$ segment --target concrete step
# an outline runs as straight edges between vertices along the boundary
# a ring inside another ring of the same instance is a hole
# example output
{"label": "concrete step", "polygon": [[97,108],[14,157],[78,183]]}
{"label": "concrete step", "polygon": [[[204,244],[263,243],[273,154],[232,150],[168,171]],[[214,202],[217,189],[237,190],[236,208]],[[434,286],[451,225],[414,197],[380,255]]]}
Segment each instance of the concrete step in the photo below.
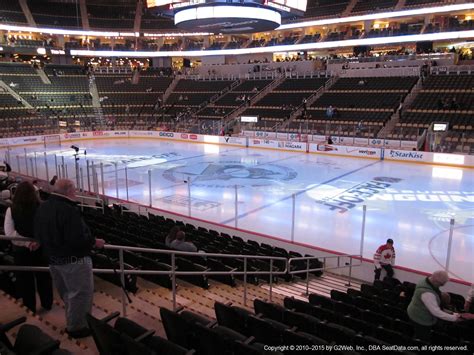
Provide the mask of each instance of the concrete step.
{"label": "concrete step", "polygon": [[[337,290],[345,293],[349,287],[360,291],[361,284],[359,281],[351,279],[351,286],[348,286],[348,278],[329,273],[325,273],[320,277],[310,276],[308,287],[308,294],[315,293],[323,296],[330,297],[331,290]],[[295,282],[278,284],[273,286],[273,292],[285,297],[293,297],[304,300],[307,300],[306,290],[307,288],[307,282],[304,280]],[[270,285],[262,285],[262,289],[268,290]]]}
{"label": "concrete step", "polygon": [[[0,323],[5,323],[24,316],[27,318],[26,323],[37,326],[45,333],[53,338],[60,341],[60,347],[75,354],[98,354],[94,343],[92,337],[76,340],[70,337],[64,332],[65,326],[65,320],[64,307],[61,301],[55,299],[51,311],[45,312],[40,311],[35,315],[24,306],[22,305],[21,301],[15,299],[2,291],[0,294]],[[19,327],[15,327],[8,334],[10,340],[15,340]],[[95,316],[100,317],[104,316],[101,310],[95,307],[92,312]]]}

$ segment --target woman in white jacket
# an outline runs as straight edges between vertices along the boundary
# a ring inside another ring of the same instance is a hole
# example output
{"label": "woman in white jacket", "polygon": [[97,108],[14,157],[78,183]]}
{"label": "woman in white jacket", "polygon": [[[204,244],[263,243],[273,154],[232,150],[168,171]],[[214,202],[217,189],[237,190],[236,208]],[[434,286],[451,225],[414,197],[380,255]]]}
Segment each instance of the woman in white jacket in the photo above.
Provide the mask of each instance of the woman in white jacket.
{"label": "woman in white jacket", "polygon": [[[4,222],[4,228],[6,236],[17,237],[34,238],[34,217],[40,202],[33,184],[25,181],[19,184],[14,194],[12,206],[7,209]],[[49,272],[41,272],[21,271],[16,273],[17,277],[18,293],[23,300],[23,304],[33,312],[36,312],[36,287],[38,291],[43,309],[47,310],[51,309],[53,299],[52,282]],[[12,241],[15,264],[19,266],[46,266],[38,243],[27,241]]]}

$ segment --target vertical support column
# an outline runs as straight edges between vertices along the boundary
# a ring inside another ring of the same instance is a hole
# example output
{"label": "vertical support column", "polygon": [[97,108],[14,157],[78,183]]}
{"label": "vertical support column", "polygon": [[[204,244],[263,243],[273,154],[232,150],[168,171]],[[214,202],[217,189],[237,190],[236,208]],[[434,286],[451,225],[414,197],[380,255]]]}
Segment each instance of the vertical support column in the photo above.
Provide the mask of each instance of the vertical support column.
{"label": "vertical support column", "polygon": [[[34,155],[35,159],[34,157],[35,167],[35,178],[39,178],[38,173],[38,164],[36,160],[36,151]],[[33,169],[33,167],[30,168]]]}
{"label": "vertical support column", "polygon": [[21,168],[20,159],[18,155],[16,155],[16,159],[18,168],[18,173],[22,174],[21,173]]}
{"label": "vertical support column", "polygon": [[363,257],[363,250],[364,246],[365,232],[366,218],[367,206],[365,205],[363,205],[363,210],[362,227],[361,231],[360,250],[360,256]]}
{"label": "vertical support column", "polygon": [[55,168],[56,172],[56,176],[59,176],[59,172],[58,165],[57,155],[55,154],[54,153]]}
{"label": "vertical support column", "polygon": [[450,261],[451,255],[452,242],[453,234],[454,230],[455,220],[454,218],[451,218],[450,223],[450,228],[448,244],[446,261],[445,270],[447,272],[449,272]]}
{"label": "vertical support column", "polygon": [[34,177],[35,177],[34,174],[35,176],[34,169],[34,165],[33,158],[31,157],[28,159],[30,160],[31,172],[31,176]]}
{"label": "vertical support column", "polygon": [[34,165],[35,177],[38,178],[39,178],[37,166],[37,152],[34,152]]}
{"label": "vertical support column", "polygon": [[93,191],[97,196],[98,194],[98,188],[97,175],[96,168],[94,164],[94,162],[92,162],[92,168],[91,166],[92,172],[92,179]]}
{"label": "vertical support column", "polygon": [[28,161],[26,148],[24,148],[24,157],[26,169],[26,175],[29,176],[29,174]]}
{"label": "vertical support column", "polygon": [[10,166],[11,164],[12,166],[11,157],[11,148],[9,147],[7,147],[6,155],[5,156],[6,160]]}
{"label": "vertical support column", "polygon": [[307,268],[306,277],[306,296],[309,295],[309,279],[310,259],[307,259],[307,263],[306,263]]}
{"label": "vertical support column", "polygon": [[83,169],[81,166],[79,169],[80,173],[79,178],[80,176],[80,189],[83,193],[84,191],[84,182],[83,173]]}
{"label": "vertical support column", "polygon": [[96,198],[99,198],[100,193],[99,192],[99,179],[97,171],[95,173],[96,190]]}
{"label": "vertical support column", "polygon": [[348,257],[350,258],[349,271],[349,278],[348,283],[344,284],[346,285],[344,286],[351,287],[352,274],[353,258],[352,256]]}
{"label": "vertical support column", "polygon": [[295,226],[295,213],[296,199],[296,195],[294,194],[292,194],[292,217],[291,234],[291,240],[292,244],[294,242]]}
{"label": "vertical support column", "polygon": [[104,176],[103,161],[102,163],[101,161],[100,166],[101,183],[101,185],[102,195],[105,196],[104,178]]}
{"label": "vertical support column", "polygon": [[76,185],[80,190],[80,174],[79,163],[78,159],[79,159],[77,155],[75,155],[74,158],[75,173],[76,179]]}
{"label": "vertical support column", "polygon": [[235,222],[235,227],[237,230],[238,226],[238,187],[239,186],[235,185],[235,204],[234,208],[235,214],[234,218]]}
{"label": "vertical support column", "polygon": [[247,304],[247,258],[248,257],[244,256],[244,300],[243,300],[245,307]]}
{"label": "vertical support column", "polygon": [[172,273],[172,295],[173,307],[173,311],[177,310],[176,309],[176,273],[175,275],[176,267],[175,255],[173,252],[171,261]]}
{"label": "vertical support column", "polygon": [[98,174],[96,166],[94,164],[93,169],[93,177],[94,191],[97,197],[100,193],[99,191],[99,187]]}
{"label": "vertical support column", "polygon": [[47,157],[47,153],[45,151],[44,154],[44,161],[46,173],[46,179],[49,183],[50,178],[49,180],[49,169]]}
{"label": "vertical support column", "polygon": [[191,217],[192,209],[191,191],[191,179],[188,175],[187,186],[188,184],[188,216]]}
{"label": "vertical support column", "polygon": [[148,174],[149,190],[149,206],[152,207],[152,203],[153,199],[152,194],[152,171],[150,170],[148,170]]}
{"label": "vertical support column", "polygon": [[61,156],[61,160],[62,164],[61,162],[62,170],[62,178],[64,178],[68,176],[65,173],[65,165],[64,156]]}
{"label": "vertical support column", "polygon": [[[124,265],[123,249],[119,249],[119,260],[121,284],[123,288],[125,285]],[[122,312],[124,317],[126,317],[127,307],[127,302],[126,298],[125,293],[124,291],[121,292]]]}
{"label": "vertical support column", "polygon": [[273,259],[270,259],[270,272],[269,289],[269,299],[271,303],[272,301],[273,283]]}
{"label": "vertical support column", "polygon": [[116,195],[117,198],[119,198],[119,194],[118,177],[118,166],[117,162],[114,162],[115,176]]}
{"label": "vertical support column", "polygon": [[125,179],[126,195],[126,201],[129,201],[129,197],[128,184],[128,168],[129,167],[125,166]]}
{"label": "vertical support column", "polygon": [[86,166],[87,178],[87,182],[88,192],[91,192],[90,175],[90,169],[89,160],[86,160]]}

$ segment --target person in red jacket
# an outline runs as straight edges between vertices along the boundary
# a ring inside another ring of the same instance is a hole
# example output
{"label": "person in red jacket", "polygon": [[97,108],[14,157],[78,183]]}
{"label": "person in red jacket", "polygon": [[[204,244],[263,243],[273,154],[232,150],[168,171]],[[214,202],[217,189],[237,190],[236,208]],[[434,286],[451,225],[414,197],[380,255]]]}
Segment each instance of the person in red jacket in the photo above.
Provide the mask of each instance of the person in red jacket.
{"label": "person in red jacket", "polygon": [[393,246],[394,243],[392,239],[388,238],[386,244],[380,246],[376,251],[374,255],[375,277],[375,281],[380,279],[382,269],[386,269],[385,270],[387,274],[387,277],[391,278],[394,275],[393,266],[395,263],[395,250]]}

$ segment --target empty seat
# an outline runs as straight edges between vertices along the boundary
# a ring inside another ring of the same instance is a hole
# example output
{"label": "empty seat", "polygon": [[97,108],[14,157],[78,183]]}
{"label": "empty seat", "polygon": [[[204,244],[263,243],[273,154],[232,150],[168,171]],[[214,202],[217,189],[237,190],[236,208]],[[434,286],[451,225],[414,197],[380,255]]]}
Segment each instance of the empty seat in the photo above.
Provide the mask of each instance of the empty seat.
{"label": "empty seat", "polygon": [[247,336],[251,335],[247,327],[248,318],[252,314],[245,309],[237,307],[226,305],[219,302],[215,302],[214,306],[217,320],[220,325],[225,326]]}
{"label": "empty seat", "polygon": [[279,322],[268,319],[263,319],[250,316],[248,320],[248,326],[250,330],[252,335],[260,342],[264,344],[273,345],[283,345],[283,334],[285,330],[289,329],[288,326]]}
{"label": "empty seat", "polygon": [[309,302],[313,305],[318,305],[322,306],[327,309],[333,310],[335,301],[332,300],[324,296],[323,296],[316,294],[310,294],[309,297]]}
{"label": "empty seat", "polygon": [[279,305],[262,301],[258,299],[254,299],[254,309],[256,314],[261,314],[266,318],[272,319],[279,322],[283,322],[284,318],[284,316],[285,308]]}
{"label": "empty seat", "polygon": [[297,312],[287,310],[284,314],[284,323],[292,327],[296,327],[298,331],[302,331],[310,334],[317,335],[318,333],[318,326],[321,320],[315,317],[308,314]]}

